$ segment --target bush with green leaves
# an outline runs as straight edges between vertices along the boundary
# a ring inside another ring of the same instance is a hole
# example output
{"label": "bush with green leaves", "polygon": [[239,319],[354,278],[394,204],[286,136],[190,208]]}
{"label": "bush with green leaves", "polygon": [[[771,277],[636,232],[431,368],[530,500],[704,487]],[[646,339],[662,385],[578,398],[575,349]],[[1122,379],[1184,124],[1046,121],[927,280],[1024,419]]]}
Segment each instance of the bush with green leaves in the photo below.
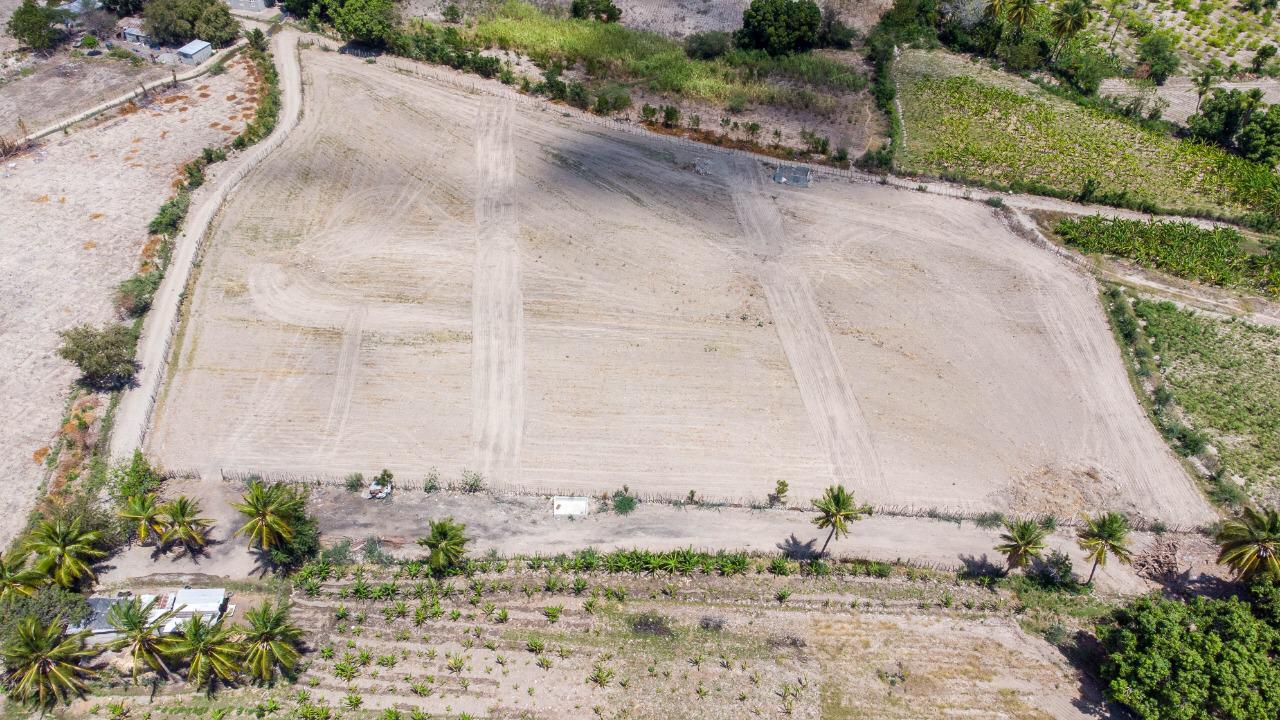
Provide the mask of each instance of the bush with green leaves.
{"label": "bush with green leaves", "polygon": [[386,45],[395,37],[400,22],[399,15],[393,0],[330,0],[325,3],[333,25],[344,39],[372,46],[379,47]]}
{"label": "bush with green leaves", "polygon": [[228,6],[220,0],[150,0],[143,9],[144,26],[148,34],[158,42],[169,44],[182,44],[198,38],[207,41],[216,47],[222,47],[233,43],[240,35],[239,22],[230,14]]}
{"label": "bush with green leaves", "polygon": [[572,0],[570,7],[570,13],[573,18],[592,20],[608,23],[616,22],[621,19],[622,10],[611,0]]}
{"label": "bush with green leaves", "polygon": [[822,22],[822,14],[814,0],[753,0],[743,14],[743,26],[735,35],[737,45],[744,48],[763,50],[774,56],[807,51],[817,46]]}
{"label": "bush with green leaves", "polygon": [[1148,76],[1158,84],[1162,85],[1166,79],[1177,71],[1181,60],[1177,50],[1178,42],[1176,36],[1169,32],[1157,31],[1150,33],[1140,40],[1138,48],[1138,60],[1146,66]]}
{"label": "bush with green leaves", "polygon": [[1148,596],[1136,600],[1116,611],[1113,618],[1097,630],[1104,655],[1098,670],[1108,695],[1144,720],[1252,720],[1280,715],[1280,667],[1275,658],[1280,649],[1280,633],[1253,615],[1248,604],[1235,599],[1217,600],[1200,597],[1184,602]]}
{"label": "bush with green leaves", "polygon": [[24,0],[11,15],[6,27],[9,34],[31,50],[42,51],[52,48],[59,35],[54,26],[65,19],[66,12],[37,3],[33,0]]}
{"label": "bush with green leaves", "polygon": [[131,382],[137,369],[134,358],[137,336],[133,329],[123,324],[108,325],[100,329],[83,323],[60,333],[63,342],[58,351],[60,357],[75,364],[82,374],[82,382],[90,387],[101,390],[115,390],[123,388]]}
{"label": "bush with green leaves", "polygon": [[711,60],[722,56],[733,50],[733,38],[730,33],[722,31],[707,31],[691,34],[685,38],[684,45],[685,53],[692,59]]}

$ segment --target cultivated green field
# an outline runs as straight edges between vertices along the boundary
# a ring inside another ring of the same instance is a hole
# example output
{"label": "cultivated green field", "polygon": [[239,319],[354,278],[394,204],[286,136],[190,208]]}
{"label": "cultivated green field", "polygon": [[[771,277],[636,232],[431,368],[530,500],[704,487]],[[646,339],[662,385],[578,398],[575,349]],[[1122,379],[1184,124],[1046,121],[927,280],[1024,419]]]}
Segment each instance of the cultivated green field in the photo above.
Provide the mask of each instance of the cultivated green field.
{"label": "cultivated green field", "polygon": [[1166,385],[1194,428],[1207,434],[1219,451],[1224,478],[1240,475],[1253,496],[1273,496],[1280,487],[1280,331],[1239,321],[1222,320],[1180,309],[1168,302],[1155,302],[1139,299],[1133,309],[1146,324],[1145,332],[1151,339]]}
{"label": "cultivated green field", "polygon": [[1091,196],[1096,200],[1124,206],[1147,206],[1170,210],[1236,214],[1262,210],[1280,196],[1280,179],[1267,169],[1210,146],[1179,140],[1055,97],[1032,84],[945,51],[906,51],[894,65],[906,138],[896,160],[903,171],[964,179],[1053,195],[1076,195],[1091,181],[1097,184]]}

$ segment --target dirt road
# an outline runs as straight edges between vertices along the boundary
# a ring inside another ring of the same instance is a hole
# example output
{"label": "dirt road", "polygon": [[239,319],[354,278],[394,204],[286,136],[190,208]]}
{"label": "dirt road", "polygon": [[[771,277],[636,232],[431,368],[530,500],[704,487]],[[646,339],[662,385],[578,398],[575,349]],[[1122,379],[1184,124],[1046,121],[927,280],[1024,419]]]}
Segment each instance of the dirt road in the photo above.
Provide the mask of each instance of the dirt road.
{"label": "dirt road", "polygon": [[273,36],[272,47],[280,78],[282,102],[278,123],[272,135],[237,158],[234,165],[222,168],[203,196],[196,199],[188,213],[183,231],[176,240],[171,267],[156,293],[141,333],[136,354],[140,367],[135,386],[123,395],[117,411],[111,441],[111,457],[122,458],[143,444],[156,398],[165,375],[167,358],[181,304],[200,245],[213,219],[227,198],[245,175],[278,146],[297,123],[301,110],[302,96],[300,71],[297,60],[297,33],[287,30]]}

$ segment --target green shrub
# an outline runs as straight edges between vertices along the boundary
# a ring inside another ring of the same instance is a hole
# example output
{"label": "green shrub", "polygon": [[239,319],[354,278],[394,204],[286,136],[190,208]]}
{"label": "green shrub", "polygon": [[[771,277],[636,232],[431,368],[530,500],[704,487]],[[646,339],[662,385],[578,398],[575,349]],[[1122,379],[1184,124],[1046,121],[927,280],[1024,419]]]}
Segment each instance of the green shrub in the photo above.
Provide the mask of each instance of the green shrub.
{"label": "green shrub", "polygon": [[685,38],[684,49],[687,56],[694,59],[709,60],[721,57],[733,49],[733,42],[731,33],[720,31],[707,31],[691,34]]}
{"label": "green shrub", "polygon": [[753,0],[743,14],[742,28],[735,34],[735,42],[741,47],[763,50],[772,55],[782,55],[810,50],[818,45],[822,16],[817,4],[811,0]]}
{"label": "green shrub", "polygon": [[190,196],[186,190],[182,189],[172,198],[162,205],[156,216],[149,223],[148,230],[151,234],[162,235],[171,237],[177,233],[187,213],[190,202]]}
{"label": "green shrub", "polygon": [[1280,650],[1280,634],[1252,614],[1248,605],[1235,599],[1218,600],[1196,597],[1187,603],[1145,596],[1118,610],[1110,621],[1097,628],[1104,655],[1099,671],[1108,695],[1145,720],[1247,720],[1280,715],[1280,667],[1274,658]]}
{"label": "green shrub", "polygon": [[82,372],[82,382],[91,387],[102,390],[116,390],[124,387],[132,380],[137,368],[134,358],[137,336],[133,329],[123,324],[108,325],[101,329],[82,324],[61,332],[62,344],[58,351],[60,357],[75,364]]}
{"label": "green shrub", "polygon": [[146,273],[135,275],[124,281],[117,287],[117,307],[132,317],[138,317],[146,313],[150,306],[155,293],[162,279],[163,275],[159,270]]}

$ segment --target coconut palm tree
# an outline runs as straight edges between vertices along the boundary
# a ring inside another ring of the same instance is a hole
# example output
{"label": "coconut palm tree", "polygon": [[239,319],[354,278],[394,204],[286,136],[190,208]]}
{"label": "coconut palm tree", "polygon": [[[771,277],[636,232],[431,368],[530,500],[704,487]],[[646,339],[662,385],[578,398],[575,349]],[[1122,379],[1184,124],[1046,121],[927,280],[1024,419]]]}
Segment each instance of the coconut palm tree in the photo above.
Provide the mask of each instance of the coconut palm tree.
{"label": "coconut palm tree", "polygon": [[26,544],[26,549],[38,555],[37,569],[46,574],[55,582],[64,587],[72,587],[83,578],[96,579],[91,567],[94,561],[107,555],[97,547],[102,534],[97,531],[82,530],[80,517],[71,520],[43,521],[31,533]]}
{"label": "coconut palm tree", "polygon": [[825,556],[828,545],[833,538],[843,537],[849,533],[849,524],[861,519],[863,516],[871,514],[872,510],[868,505],[857,505],[852,494],[841,485],[828,487],[822,497],[811,502],[819,514],[812,522],[820,529],[829,529],[829,533],[818,556]]}
{"label": "coconut palm tree", "polygon": [[162,506],[160,510],[164,519],[166,528],[161,539],[162,545],[166,547],[172,543],[176,542],[184,546],[189,553],[195,553],[203,549],[207,543],[207,529],[213,525],[213,521],[198,516],[200,509],[199,502],[184,496],[180,496],[174,500]]}
{"label": "coconut palm tree", "polygon": [[145,543],[152,536],[160,537],[164,534],[166,529],[162,512],[156,498],[155,494],[148,493],[127,498],[122,509],[118,513],[119,517],[135,526],[138,542]]}
{"label": "coconut palm tree", "polygon": [[283,485],[276,483],[265,485],[259,480],[253,480],[243,498],[243,503],[233,506],[247,518],[246,523],[236,533],[249,536],[251,545],[267,551],[292,539],[294,534],[293,523],[303,510],[304,500],[302,496]]}
{"label": "coconut palm tree", "polygon": [[1001,544],[997,545],[994,549],[1006,555],[1008,568],[1025,568],[1033,558],[1040,558],[1044,551],[1047,532],[1043,526],[1032,520],[1022,520],[1020,521],[1006,521],[1005,526],[1006,531],[1000,535]]}
{"label": "coconut palm tree", "polygon": [[1086,0],[1063,0],[1054,11],[1051,21],[1051,30],[1058,39],[1052,56],[1056,58],[1062,47],[1066,41],[1088,26],[1092,19],[1092,9]]}
{"label": "coconut palm tree", "polygon": [[213,622],[206,621],[201,614],[197,614],[182,624],[182,634],[178,637],[173,650],[175,655],[185,658],[188,664],[187,679],[193,686],[211,688],[214,680],[231,681],[238,675],[241,650],[231,629],[224,627],[223,619]]}
{"label": "coconut palm tree", "polygon": [[176,615],[177,610],[166,611],[153,619],[149,618],[156,604],[155,599],[143,604],[139,598],[133,598],[128,601],[114,604],[107,613],[107,621],[121,636],[110,644],[112,651],[126,650],[132,659],[133,667],[133,677],[136,684],[140,668],[146,667],[159,673],[167,680],[172,676],[165,659],[174,655],[178,639],[162,633],[162,627]]}
{"label": "coconut palm tree", "polygon": [[1118,31],[1123,23],[1124,17],[1127,12],[1127,4],[1128,0],[1109,0],[1108,5],[1108,13],[1115,23],[1108,47],[1109,52],[1113,51],[1116,38]]}
{"label": "coconut palm tree", "polygon": [[1008,4],[1008,0],[987,0],[985,7],[985,13],[988,17],[998,21],[1004,13]]}
{"label": "coconut palm tree", "polygon": [[418,542],[430,550],[428,562],[433,571],[440,572],[458,565],[465,554],[465,546],[469,541],[465,536],[465,525],[454,522],[452,517],[447,517],[441,520],[430,522],[430,534],[424,538],[420,538]]}
{"label": "coconut palm tree", "polygon": [[1037,0],[1007,0],[1006,18],[1015,27],[1015,36],[1020,39],[1026,26],[1034,20],[1038,5]]}
{"label": "coconut palm tree", "polygon": [[32,594],[40,583],[47,578],[44,574],[33,568],[26,567],[27,553],[21,551],[10,553],[7,557],[0,552],[0,602],[19,595],[27,596]]}
{"label": "coconut palm tree", "polygon": [[10,697],[31,706],[49,709],[59,702],[68,702],[74,696],[82,696],[86,691],[86,680],[94,675],[93,671],[79,665],[80,661],[95,655],[97,651],[85,647],[86,632],[67,636],[65,624],[56,619],[47,625],[42,624],[32,615],[19,621],[14,634],[4,648],[3,652]]}
{"label": "coconut palm tree", "polygon": [[270,682],[278,672],[286,677],[290,676],[299,658],[299,648],[302,630],[289,622],[289,605],[283,602],[277,605],[268,600],[261,605],[246,612],[247,627],[243,628],[244,636],[242,640],[244,665],[251,676],[264,683]]}
{"label": "coconut palm tree", "polygon": [[1218,562],[1227,565],[1241,580],[1248,580],[1260,575],[1280,581],[1280,513],[1275,509],[1260,510],[1246,507],[1240,518],[1224,522],[1214,538],[1220,547]]}
{"label": "coconut palm tree", "polygon": [[1122,563],[1127,564],[1131,561],[1131,551],[1127,544],[1130,528],[1127,518],[1122,514],[1115,512],[1107,512],[1092,518],[1085,517],[1085,525],[1079,533],[1078,542],[1080,548],[1086,552],[1086,557],[1094,562],[1086,584],[1091,583],[1098,567],[1105,565],[1109,557],[1114,557]]}

